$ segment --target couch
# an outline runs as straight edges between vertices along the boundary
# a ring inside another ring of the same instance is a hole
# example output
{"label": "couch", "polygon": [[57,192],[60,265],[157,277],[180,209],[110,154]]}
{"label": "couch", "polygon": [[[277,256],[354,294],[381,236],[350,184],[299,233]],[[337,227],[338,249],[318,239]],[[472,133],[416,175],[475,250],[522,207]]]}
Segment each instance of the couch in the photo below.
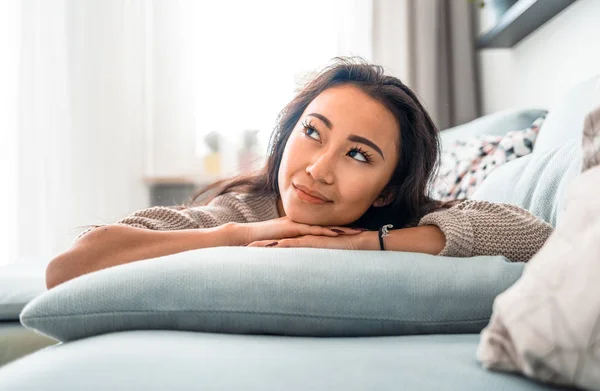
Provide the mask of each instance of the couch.
{"label": "couch", "polygon": [[[27,304],[21,314],[21,323],[39,334],[62,341],[0,367],[0,390],[218,390],[319,390],[332,389],[355,390],[541,390],[553,388],[514,374],[484,371],[475,359],[480,332],[490,319],[494,297],[515,282],[523,271],[523,264],[510,262],[502,257],[450,258],[407,253],[290,249],[210,248],[124,265],[83,276],[41,294]],[[489,176],[473,198],[520,205],[553,225],[559,220],[566,187],[579,173],[581,161],[581,133],[584,116],[595,106],[600,76],[576,86],[550,109],[531,154],[501,166]],[[462,128],[465,135],[481,134],[470,125]],[[453,129],[447,137],[460,137],[460,129]]]}

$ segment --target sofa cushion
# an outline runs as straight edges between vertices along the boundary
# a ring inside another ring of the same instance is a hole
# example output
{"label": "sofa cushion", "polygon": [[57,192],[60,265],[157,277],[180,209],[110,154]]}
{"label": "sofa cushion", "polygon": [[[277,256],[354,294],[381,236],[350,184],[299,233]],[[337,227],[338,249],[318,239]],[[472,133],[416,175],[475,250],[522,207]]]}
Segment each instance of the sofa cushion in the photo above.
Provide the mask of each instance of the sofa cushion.
{"label": "sofa cushion", "polygon": [[61,341],[73,340],[94,335],[124,330],[163,329],[248,334],[275,334],[305,336],[364,336],[445,333],[472,333],[480,331],[489,322],[494,297],[510,286],[521,275],[523,263],[508,263],[504,257],[448,258],[414,253],[317,249],[277,249],[230,247],[222,247],[190,251],[114,267],[77,278],[51,289],[28,304],[20,316],[24,325]]}
{"label": "sofa cushion", "polygon": [[521,377],[482,370],[473,357],[480,335],[440,335],[361,338],[294,338],[278,336],[232,335],[191,332],[161,331],[135,331],[108,334],[52,347],[0,368],[0,391],[158,391],[229,390],[259,391],[272,390],[299,391],[363,391],[368,390],[387,391],[410,390],[427,391],[462,390],[517,391],[548,391],[548,387]]}
{"label": "sofa cushion", "polygon": [[530,155],[517,159],[498,168],[490,174],[486,180],[473,195],[472,199],[514,204],[528,210],[537,217],[555,226],[560,216],[563,206],[565,192],[568,185],[581,171],[581,147],[579,141],[572,140],[561,148],[550,151],[544,154]]}

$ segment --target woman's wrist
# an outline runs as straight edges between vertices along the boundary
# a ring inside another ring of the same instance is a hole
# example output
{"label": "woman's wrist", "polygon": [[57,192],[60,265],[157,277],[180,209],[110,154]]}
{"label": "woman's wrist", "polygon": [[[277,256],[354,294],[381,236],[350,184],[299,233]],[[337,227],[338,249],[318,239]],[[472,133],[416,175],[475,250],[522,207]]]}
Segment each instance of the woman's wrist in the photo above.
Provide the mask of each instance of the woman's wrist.
{"label": "woman's wrist", "polygon": [[366,231],[355,236],[358,241],[358,250],[380,250],[379,246],[378,231]]}
{"label": "woman's wrist", "polygon": [[[444,249],[446,243],[444,234],[437,226],[431,225],[417,227],[398,229],[389,231],[389,236],[384,237],[385,250],[393,251],[418,252],[436,255]],[[367,231],[358,235],[358,249],[363,250],[380,250],[378,231]]]}
{"label": "woman's wrist", "polygon": [[231,223],[227,223],[222,225],[210,228],[191,229],[171,231],[162,231],[161,234],[169,236],[168,242],[181,247],[183,251],[188,251],[211,247],[234,246],[238,246],[241,240],[238,240],[239,235],[237,235],[238,231],[237,224]]}
{"label": "woman's wrist", "polygon": [[214,228],[214,232],[216,241],[214,247],[221,246],[241,246],[247,244],[245,235],[243,227],[237,223],[230,222]]}

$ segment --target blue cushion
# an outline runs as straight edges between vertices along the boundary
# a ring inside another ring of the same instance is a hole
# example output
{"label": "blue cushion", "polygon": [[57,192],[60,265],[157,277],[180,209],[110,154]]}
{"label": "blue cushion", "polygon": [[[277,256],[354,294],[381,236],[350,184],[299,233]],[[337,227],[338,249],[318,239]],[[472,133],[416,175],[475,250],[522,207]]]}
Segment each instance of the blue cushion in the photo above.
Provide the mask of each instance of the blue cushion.
{"label": "blue cushion", "polygon": [[161,329],[250,334],[258,333],[303,336],[361,336],[480,332],[490,319],[494,298],[519,278],[524,264],[507,262],[503,257],[448,258],[414,253],[317,249],[279,249],[222,247],[191,251],[119,266],[80,277],[49,290],[28,304],[20,316],[24,325],[61,341],[67,341],[115,331],[145,329]]}
{"label": "blue cushion", "polygon": [[535,153],[512,161],[494,170],[482,185],[473,195],[472,199],[514,204],[528,210],[537,217],[555,226],[560,218],[560,214],[563,209],[566,192],[569,184],[577,177],[581,170],[582,156],[581,141],[571,140],[561,147],[544,153]]}
{"label": "blue cushion", "polygon": [[483,370],[476,362],[474,355],[479,339],[479,335],[447,335],[359,338],[300,338],[273,336],[230,335],[167,331],[135,331],[110,334],[68,343],[43,350],[0,369],[0,390],[21,391],[41,390],[48,391],[111,391],[140,390],[148,391],[231,390],[254,391],[258,390],[315,391],[333,390],[356,391],[416,390],[423,391],[462,390],[522,391],[546,390],[550,388],[518,376]]}

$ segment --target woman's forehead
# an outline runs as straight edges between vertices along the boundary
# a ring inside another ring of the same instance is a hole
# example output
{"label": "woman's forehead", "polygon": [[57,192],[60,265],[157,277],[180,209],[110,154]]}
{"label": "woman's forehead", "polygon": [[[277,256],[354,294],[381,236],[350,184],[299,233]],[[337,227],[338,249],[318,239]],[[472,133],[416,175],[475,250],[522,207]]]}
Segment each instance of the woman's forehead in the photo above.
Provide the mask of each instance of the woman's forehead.
{"label": "woman's forehead", "polygon": [[361,116],[367,118],[371,117],[364,114],[373,114],[381,117],[383,114],[393,118],[393,114],[380,102],[356,86],[350,85],[342,85],[329,88],[320,93],[308,106],[307,109],[319,110],[331,112],[331,115],[342,113],[346,115]]}
{"label": "woman's forehead", "polygon": [[342,85],[327,89],[317,96],[307,107],[304,113],[305,116],[314,113],[320,114],[328,119],[332,126],[332,130],[341,129],[345,132],[354,133],[358,132],[381,136],[382,141],[397,140],[399,136],[399,128],[395,115],[381,103],[357,87],[350,85]]}

